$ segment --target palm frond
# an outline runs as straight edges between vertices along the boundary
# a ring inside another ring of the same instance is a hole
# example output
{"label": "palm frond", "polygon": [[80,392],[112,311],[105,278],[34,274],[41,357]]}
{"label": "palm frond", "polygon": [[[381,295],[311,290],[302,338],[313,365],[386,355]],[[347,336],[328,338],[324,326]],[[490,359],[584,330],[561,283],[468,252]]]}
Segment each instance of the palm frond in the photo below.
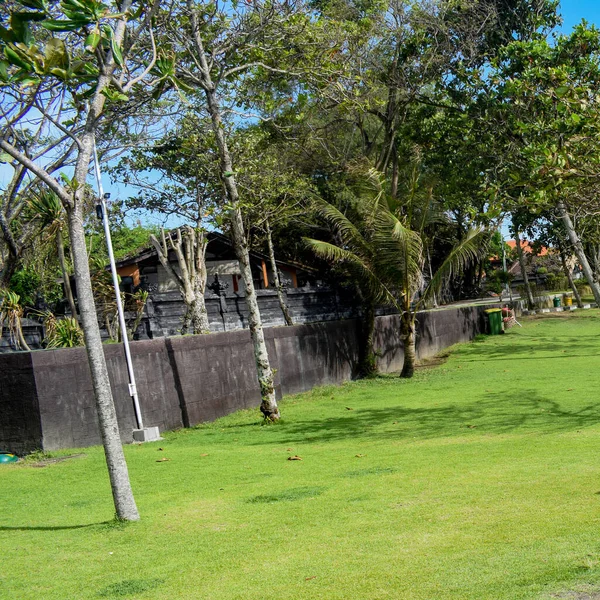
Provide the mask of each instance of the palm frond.
{"label": "palm frond", "polygon": [[343,244],[353,249],[362,254],[367,254],[370,252],[369,245],[358,228],[350,219],[334,206],[320,199],[317,204],[317,212],[336,232],[339,236]]}
{"label": "palm frond", "polygon": [[376,302],[385,301],[394,302],[393,294],[363,258],[349,250],[345,249],[324,241],[308,238],[304,238],[305,243],[314,251],[316,255],[330,262],[342,265],[357,277],[367,295]]}
{"label": "palm frond", "polygon": [[41,227],[45,231],[46,236],[52,237],[61,226],[61,222],[64,215],[64,209],[58,196],[53,192],[49,190],[43,190],[43,191],[31,197],[28,202],[30,209],[40,221]]}
{"label": "palm frond", "polygon": [[436,271],[431,280],[424,291],[420,301],[422,303],[434,294],[439,293],[444,284],[471,264],[486,255],[490,238],[490,234],[488,230],[481,228],[472,228],[467,233],[465,237],[456,244],[442,264]]}
{"label": "palm frond", "polygon": [[374,237],[376,248],[376,260],[379,271],[400,290],[401,294],[410,297],[420,288],[422,280],[423,248],[421,237],[418,233],[405,226],[397,217],[388,211],[381,211],[378,215]]}

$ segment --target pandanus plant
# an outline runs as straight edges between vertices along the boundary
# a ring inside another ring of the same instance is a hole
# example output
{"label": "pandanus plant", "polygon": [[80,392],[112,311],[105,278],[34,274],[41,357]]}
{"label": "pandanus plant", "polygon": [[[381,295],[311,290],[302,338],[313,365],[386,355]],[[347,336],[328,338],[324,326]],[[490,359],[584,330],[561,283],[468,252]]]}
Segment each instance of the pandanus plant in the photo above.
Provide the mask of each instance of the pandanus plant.
{"label": "pandanus plant", "polygon": [[31,209],[40,221],[42,233],[47,240],[53,240],[56,245],[57,253],[63,279],[65,292],[70,308],[72,314],[72,318],[77,319],[77,311],[70,283],[70,276],[68,272],[64,249],[63,230],[66,225],[65,220],[66,214],[63,206],[58,196],[50,190],[44,189],[29,200],[29,205]]}
{"label": "pandanus plant", "polygon": [[22,329],[21,320],[23,316],[23,308],[20,303],[20,296],[12,291],[4,290],[0,290],[0,337],[5,324],[9,333],[9,340],[16,350],[22,350],[31,351],[24,337]]}
{"label": "pandanus plant", "polygon": [[365,302],[365,329],[368,333],[362,342],[368,345],[367,353],[373,363],[375,354],[373,349],[374,307],[377,302],[394,305],[400,313],[400,331],[404,348],[404,361],[401,376],[408,378],[414,374],[416,359],[415,325],[418,312],[454,277],[485,254],[489,235],[483,228],[472,228],[453,246],[435,272],[431,268],[429,281],[425,284],[426,249],[435,239],[435,225],[448,220],[433,198],[433,187],[422,182],[417,165],[413,166],[407,178],[406,193],[395,199],[386,193],[385,182],[382,175],[373,170],[368,171],[355,189],[349,209],[344,212],[324,200],[319,200],[317,210],[335,232],[337,244],[308,238],[307,242],[320,257],[342,266],[358,280]]}

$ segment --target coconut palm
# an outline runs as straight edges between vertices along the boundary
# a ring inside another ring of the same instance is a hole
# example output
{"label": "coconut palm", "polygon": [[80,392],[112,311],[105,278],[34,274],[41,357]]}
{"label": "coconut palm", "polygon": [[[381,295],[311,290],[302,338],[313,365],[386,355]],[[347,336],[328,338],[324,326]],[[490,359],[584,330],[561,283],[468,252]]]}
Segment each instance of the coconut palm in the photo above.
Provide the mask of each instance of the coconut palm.
{"label": "coconut palm", "polygon": [[401,377],[413,377],[416,359],[415,325],[417,314],[435,294],[440,292],[444,285],[485,252],[488,235],[482,228],[472,228],[451,250],[425,285],[425,249],[435,238],[435,226],[448,219],[433,198],[433,186],[424,181],[417,165],[412,165],[408,174],[405,193],[395,199],[386,193],[383,177],[374,170],[368,171],[358,188],[354,200],[354,211],[345,213],[321,199],[318,211],[336,232],[339,244],[310,240],[306,240],[318,255],[332,262],[342,265],[364,285],[372,308],[371,335],[368,339],[370,356],[375,356],[372,348],[375,302],[382,302],[394,305],[401,315],[401,332],[404,348],[404,361]]}
{"label": "coconut palm", "polygon": [[41,228],[47,240],[53,240],[56,245],[58,258],[62,274],[65,291],[72,315],[72,318],[77,319],[77,311],[70,283],[70,277],[68,271],[64,252],[63,231],[65,224],[66,213],[60,200],[56,194],[50,190],[44,189],[30,199],[29,205],[35,216],[39,219]]}

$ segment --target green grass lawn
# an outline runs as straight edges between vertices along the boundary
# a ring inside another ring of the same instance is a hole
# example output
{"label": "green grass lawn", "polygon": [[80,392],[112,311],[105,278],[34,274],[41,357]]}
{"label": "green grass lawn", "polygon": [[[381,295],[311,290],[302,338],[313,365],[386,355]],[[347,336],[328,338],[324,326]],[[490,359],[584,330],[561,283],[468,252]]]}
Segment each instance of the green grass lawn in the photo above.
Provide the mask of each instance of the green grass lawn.
{"label": "green grass lawn", "polygon": [[142,522],[124,525],[112,522],[112,502],[101,448],[81,449],[82,455],[60,461],[0,466],[0,598],[25,600],[118,599],[284,600],[307,599],[470,599],[573,598],[571,590],[600,589],[600,312],[582,311],[523,320],[524,328],[455,348],[446,364],[419,371],[411,382],[389,377],[325,388],[284,400],[282,424],[261,427],[258,411],[245,411],[195,429],[166,434],[163,442],[125,448]]}

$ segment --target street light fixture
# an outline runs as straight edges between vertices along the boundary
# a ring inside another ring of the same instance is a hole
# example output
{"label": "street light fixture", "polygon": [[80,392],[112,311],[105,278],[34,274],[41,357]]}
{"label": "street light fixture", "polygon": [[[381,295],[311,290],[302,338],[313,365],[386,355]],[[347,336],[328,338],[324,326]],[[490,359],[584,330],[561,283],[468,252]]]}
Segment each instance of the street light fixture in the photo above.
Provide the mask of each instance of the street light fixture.
{"label": "street light fixture", "polygon": [[118,276],[114,256],[108,216],[107,201],[110,197],[110,193],[104,193],[101,180],[101,176],[95,140],[93,146],[93,152],[98,191],[98,197],[96,205],[96,215],[103,223],[109,260],[117,307],[120,328],[126,360],[129,379],[129,393],[133,401],[137,426],[133,431],[133,440],[139,442],[154,441],[160,439],[159,427],[144,427],[143,422],[130,350],[125,319],[121,296]]}

